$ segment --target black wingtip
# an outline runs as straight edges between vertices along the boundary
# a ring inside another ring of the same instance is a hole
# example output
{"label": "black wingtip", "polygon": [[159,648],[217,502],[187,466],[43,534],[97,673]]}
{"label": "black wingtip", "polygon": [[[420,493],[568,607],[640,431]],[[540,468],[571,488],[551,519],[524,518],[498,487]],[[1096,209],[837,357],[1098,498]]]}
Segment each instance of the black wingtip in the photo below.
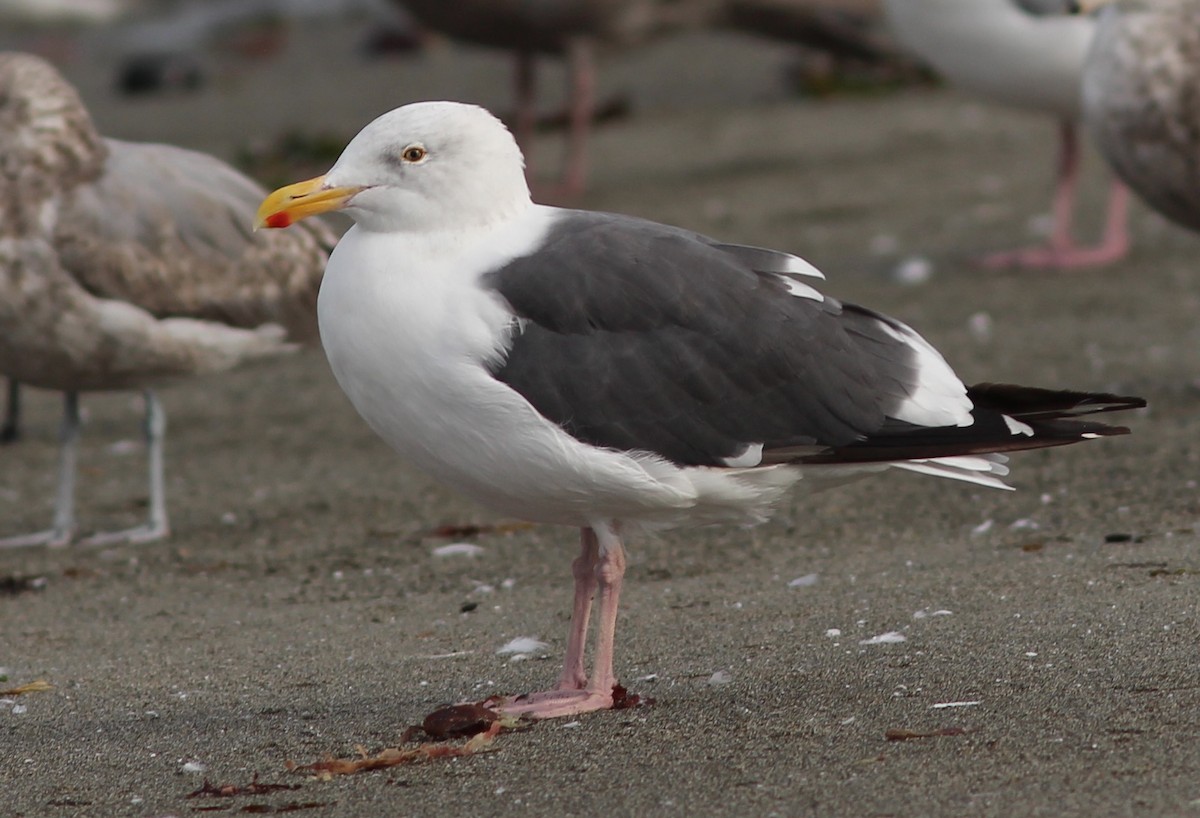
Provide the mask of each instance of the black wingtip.
{"label": "black wingtip", "polygon": [[968,387],[968,396],[977,407],[995,410],[1021,420],[1061,418],[1144,408],[1147,404],[1145,399],[1137,396],[1126,396],[1109,393],[1056,390],[1020,386],[1011,384],[982,383]]}

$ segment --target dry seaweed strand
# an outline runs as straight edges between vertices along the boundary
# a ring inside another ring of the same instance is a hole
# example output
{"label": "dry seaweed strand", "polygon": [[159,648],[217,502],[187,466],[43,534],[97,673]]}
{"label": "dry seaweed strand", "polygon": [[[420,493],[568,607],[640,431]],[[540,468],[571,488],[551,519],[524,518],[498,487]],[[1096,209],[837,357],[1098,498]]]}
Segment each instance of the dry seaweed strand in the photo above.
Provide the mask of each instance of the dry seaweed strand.
{"label": "dry seaweed strand", "polygon": [[311,764],[299,765],[290,760],[285,763],[289,772],[308,774],[320,780],[331,780],[334,776],[345,775],[446,758],[463,757],[486,751],[501,731],[516,724],[514,720],[503,717],[492,722],[487,728],[461,745],[427,742],[408,749],[386,748],[371,756],[362,746],[357,748],[361,756],[356,759],[342,759],[330,757]]}
{"label": "dry seaweed strand", "polygon": [[17,696],[39,692],[46,692],[54,689],[53,685],[43,679],[39,679],[16,687],[3,690],[0,690],[0,696]]}

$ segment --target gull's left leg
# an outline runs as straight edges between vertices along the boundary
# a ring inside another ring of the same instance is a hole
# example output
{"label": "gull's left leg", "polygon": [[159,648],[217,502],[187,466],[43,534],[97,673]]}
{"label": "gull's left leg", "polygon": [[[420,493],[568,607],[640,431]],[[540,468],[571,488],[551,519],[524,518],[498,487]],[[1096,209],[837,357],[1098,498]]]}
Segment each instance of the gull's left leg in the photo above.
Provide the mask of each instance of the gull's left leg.
{"label": "gull's left leg", "polygon": [[600,559],[596,569],[599,591],[596,648],[592,677],[586,690],[592,695],[602,695],[607,698],[604,707],[611,707],[613,688],[617,681],[613,668],[616,625],[620,594],[626,567],[626,555],[621,541],[614,528],[598,527],[596,531],[600,546]]}
{"label": "gull's left leg", "polygon": [[572,564],[575,590],[571,623],[564,665],[556,690],[579,690],[585,688],[587,681],[585,665],[586,642],[590,613],[597,586],[597,567],[599,559],[599,547],[597,537],[593,529],[584,527],[581,531],[581,543],[580,554]]}
{"label": "gull's left leg", "polygon": [[[616,682],[613,666],[616,620],[626,561],[623,545],[613,525],[601,524],[584,530],[584,552],[575,565],[583,564],[589,548],[587,541],[589,531],[596,544],[596,559],[592,561],[591,570],[598,599],[596,653],[592,674],[583,687],[563,687],[564,683],[576,684],[577,674],[582,675],[582,647],[578,662],[572,660],[570,644],[568,648],[568,657],[558,689],[518,697],[497,707],[506,714],[525,715],[535,718],[550,718],[576,715],[597,710],[608,709],[613,706],[613,688]],[[577,570],[575,613],[579,612],[584,582]],[[586,620],[581,629],[573,616],[571,643],[586,630]]]}
{"label": "gull's left leg", "polygon": [[147,452],[149,487],[149,516],[145,524],[127,530],[96,534],[82,541],[81,545],[100,546],[123,542],[138,544],[162,539],[170,533],[166,509],[164,471],[164,456],[163,449],[166,425],[165,413],[157,396],[153,390],[147,389],[144,393],[145,411],[144,430]]}

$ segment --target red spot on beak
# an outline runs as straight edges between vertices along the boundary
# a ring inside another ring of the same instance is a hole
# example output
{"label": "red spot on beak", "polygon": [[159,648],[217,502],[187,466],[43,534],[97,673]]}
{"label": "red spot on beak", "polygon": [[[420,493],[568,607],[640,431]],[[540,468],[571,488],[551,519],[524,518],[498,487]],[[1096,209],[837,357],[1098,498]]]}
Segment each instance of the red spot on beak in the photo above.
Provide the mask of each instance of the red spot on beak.
{"label": "red spot on beak", "polygon": [[290,215],[284,211],[270,215],[265,221],[265,225],[269,228],[285,228],[291,225],[293,221]]}

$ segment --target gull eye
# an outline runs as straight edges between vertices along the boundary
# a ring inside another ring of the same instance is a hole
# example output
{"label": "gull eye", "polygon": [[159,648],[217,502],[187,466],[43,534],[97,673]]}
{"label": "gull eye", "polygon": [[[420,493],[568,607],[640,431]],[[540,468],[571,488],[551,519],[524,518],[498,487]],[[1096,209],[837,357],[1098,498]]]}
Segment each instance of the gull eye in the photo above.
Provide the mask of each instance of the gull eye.
{"label": "gull eye", "polygon": [[404,162],[414,163],[419,162],[427,156],[427,152],[425,148],[419,145],[411,145],[404,149],[401,155]]}

